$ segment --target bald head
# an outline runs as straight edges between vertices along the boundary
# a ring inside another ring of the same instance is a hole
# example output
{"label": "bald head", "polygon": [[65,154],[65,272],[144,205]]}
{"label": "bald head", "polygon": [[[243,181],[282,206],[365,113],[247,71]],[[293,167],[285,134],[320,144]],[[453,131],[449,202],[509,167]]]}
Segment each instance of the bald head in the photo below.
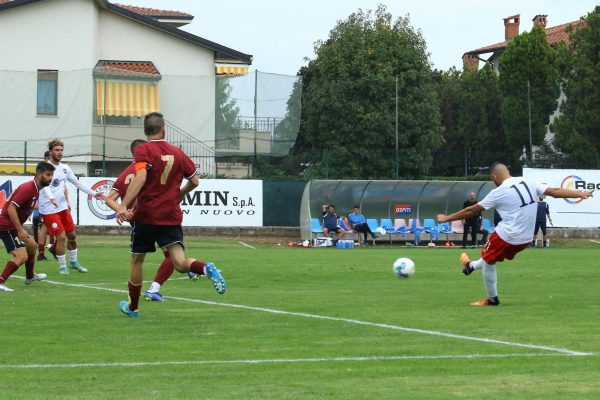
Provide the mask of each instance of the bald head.
{"label": "bald head", "polygon": [[495,163],[490,167],[490,172],[491,178],[497,186],[501,185],[503,181],[511,176],[509,171],[505,164],[499,163]]}

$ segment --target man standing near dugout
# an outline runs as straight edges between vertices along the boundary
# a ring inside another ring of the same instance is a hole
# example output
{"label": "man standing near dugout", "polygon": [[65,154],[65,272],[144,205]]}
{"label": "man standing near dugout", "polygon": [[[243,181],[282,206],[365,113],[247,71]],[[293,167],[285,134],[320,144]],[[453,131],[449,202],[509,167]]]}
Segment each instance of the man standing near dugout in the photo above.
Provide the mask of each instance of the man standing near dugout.
{"label": "man standing near dugout", "polygon": [[441,214],[437,215],[437,220],[441,223],[468,218],[479,214],[484,210],[495,208],[498,212],[502,219],[481,252],[482,257],[476,261],[471,261],[466,253],[461,254],[460,260],[463,265],[462,273],[469,276],[474,270],[482,269],[484,283],[487,293],[487,297],[479,301],[471,303],[472,306],[496,306],[500,304],[498,297],[496,263],[505,259],[512,260],[516,254],[528,247],[532,237],[538,208],[536,198],[545,195],[557,198],[577,198],[586,199],[592,196],[593,191],[580,191],[558,188],[552,188],[524,177],[512,177],[507,167],[500,163],[494,163],[490,169],[491,179],[497,186],[481,201],[448,216]]}
{"label": "man standing near dugout", "polygon": [[26,267],[26,277],[24,283],[29,286],[33,281],[40,281],[46,279],[46,273],[34,274],[34,267],[37,245],[28,234],[23,225],[31,213],[39,197],[40,189],[50,184],[55,167],[45,162],[41,162],[36,167],[36,174],[33,180],[23,183],[14,191],[6,202],[4,208],[0,209],[0,238],[3,242],[6,249],[13,257],[6,265],[0,276],[0,291],[9,292],[14,291],[5,285],[6,280],[24,263]]}
{"label": "man standing near dugout", "polygon": [[50,152],[50,162],[55,168],[51,185],[40,191],[39,204],[39,211],[43,218],[48,233],[55,236],[54,252],[58,261],[60,274],[69,274],[66,263],[65,246],[69,251],[69,267],[82,273],[89,272],[78,261],[75,227],[70,211],[69,203],[65,195],[65,184],[67,180],[78,189],[100,200],[105,200],[105,194],[97,193],[81,183],[67,164],[62,163],[64,144],[60,139],[51,139],[47,145]]}
{"label": "man standing near dugout", "polygon": [[[212,262],[205,263],[185,257],[182,226],[183,215],[180,205],[181,199],[200,184],[195,165],[181,149],[166,142],[163,115],[155,111],[145,116],[143,128],[149,142],[138,146],[135,150],[135,177],[129,186],[127,192],[118,209],[117,222],[128,220],[132,222],[131,245],[131,267],[128,285],[129,291],[129,302],[122,300],[119,304],[119,310],[126,315],[132,317],[139,316],[138,308],[143,278],[142,268],[146,253],[156,251],[155,244],[167,248],[175,269],[181,273],[191,273],[208,276],[219,295],[226,292],[226,282]],[[134,210],[127,208],[136,199]],[[184,178],[188,181],[182,189],[181,184]]]}

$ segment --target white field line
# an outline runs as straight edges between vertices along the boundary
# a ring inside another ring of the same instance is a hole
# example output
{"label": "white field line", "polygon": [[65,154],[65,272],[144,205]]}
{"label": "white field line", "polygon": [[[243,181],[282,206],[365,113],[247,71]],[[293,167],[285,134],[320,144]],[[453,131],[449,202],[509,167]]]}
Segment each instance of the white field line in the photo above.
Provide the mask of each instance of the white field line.
{"label": "white field line", "polygon": [[[4,365],[0,364],[0,369],[42,369],[75,368],[118,367],[159,366],[168,366],[222,364],[250,364],[305,363],[342,362],[396,361],[455,359],[479,359],[512,358],[555,357],[581,357],[583,354],[578,355],[550,353],[517,353],[515,354],[476,354],[454,355],[425,355],[403,356],[368,356],[346,357],[316,358],[269,359],[212,360],[167,361],[143,362],[122,362],[100,363],[44,364],[20,364]],[[585,356],[594,356],[597,354],[589,353]]]}
{"label": "white field line", "polygon": [[600,241],[598,241],[590,239],[589,241],[593,242],[594,243],[600,244]]}
{"label": "white field line", "polygon": [[[89,283],[85,283],[84,281],[83,285],[110,285],[119,284],[119,282],[101,282],[95,283],[97,282]],[[181,280],[189,280],[190,278],[186,276],[185,277],[169,278],[168,281]],[[12,275],[11,277],[23,279],[26,277],[22,276]],[[154,281],[152,280],[144,280],[143,283],[151,283]]]}
{"label": "white field line", "polygon": [[[195,299],[184,298],[182,297],[168,296],[168,300],[177,300],[188,302],[240,309],[262,312],[273,314],[294,316],[315,319],[342,322],[351,324],[381,328],[427,335],[443,337],[461,340],[479,342],[540,350],[556,352],[571,355],[591,355],[591,353],[580,352],[562,348],[499,340],[472,336],[460,335],[439,331],[411,328],[395,325],[371,322],[352,319],[313,314],[298,312],[293,312],[267,308],[257,307]],[[93,286],[85,284],[73,284],[47,280],[46,282],[52,284],[106,291],[127,294],[128,292],[124,290]]]}
{"label": "white field line", "polygon": [[238,243],[244,246],[252,249],[256,249],[257,248],[241,241],[238,241]]}

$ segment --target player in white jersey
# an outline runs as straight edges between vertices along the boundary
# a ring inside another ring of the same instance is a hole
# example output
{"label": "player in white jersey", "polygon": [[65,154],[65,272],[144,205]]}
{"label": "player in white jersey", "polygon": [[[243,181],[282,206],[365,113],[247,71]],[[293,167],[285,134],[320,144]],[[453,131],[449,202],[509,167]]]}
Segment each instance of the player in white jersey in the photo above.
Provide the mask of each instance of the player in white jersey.
{"label": "player in white jersey", "polygon": [[70,212],[70,207],[65,194],[65,183],[68,181],[80,190],[103,201],[106,197],[102,192],[96,193],[78,180],[69,166],[60,162],[63,156],[64,144],[60,139],[51,139],[48,144],[50,155],[50,162],[55,168],[52,183],[47,187],[40,191],[39,204],[39,210],[43,217],[48,233],[55,235],[54,251],[59,265],[60,274],[69,274],[66,263],[65,244],[69,252],[69,264],[70,268],[76,269],[80,272],[87,272],[87,269],[80,265],[77,258],[77,249],[75,227]]}
{"label": "player in white jersey", "polygon": [[500,163],[494,163],[490,171],[492,181],[497,185],[483,200],[471,206],[450,215],[439,214],[436,219],[441,223],[468,218],[490,208],[495,208],[502,218],[496,229],[484,246],[481,253],[482,257],[476,261],[471,261],[466,253],[461,253],[461,262],[463,266],[462,274],[469,275],[475,270],[482,269],[484,283],[487,293],[487,297],[479,301],[471,303],[472,306],[496,306],[500,304],[497,291],[497,283],[496,262],[500,262],[505,259],[512,260],[517,253],[528,247],[534,230],[537,212],[537,198],[546,195],[557,198],[577,198],[586,199],[592,196],[593,191],[578,191],[566,189],[549,187],[524,177],[512,177],[506,166]]}

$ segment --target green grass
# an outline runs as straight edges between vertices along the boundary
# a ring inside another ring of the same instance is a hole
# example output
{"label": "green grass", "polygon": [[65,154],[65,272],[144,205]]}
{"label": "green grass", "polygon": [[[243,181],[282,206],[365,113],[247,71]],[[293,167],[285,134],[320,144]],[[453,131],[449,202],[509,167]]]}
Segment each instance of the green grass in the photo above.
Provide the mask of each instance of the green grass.
{"label": "green grass", "polygon": [[[600,345],[598,279],[599,245],[585,241],[555,241],[551,249],[527,249],[512,262],[499,263],[500,308],[471,308],[468,303],[485,296],[480,271],[468,277],[461,275],[457,260],[461,250],[375,246],[365,249],[307,249],[258,244],[255,250],[240,245],[236,240],[187,238],[187,256],[214,261],[227,279],[228,292],[220,297],[204,278],[197,282],[173,278],[163,287],[162,295],[182,298],[160,303],[141,303],[139,318],[128,318],[118,313],[117,304],[125,293],[48,283],[26,286],[16,277],[7,282],[13,293],[0,293],[0,398],[123,399],[153,398],[162,399],[394,399],[505,398],[509,399],[600,398]],[[91,273],[59,276],[55,262],[38,263],[36,269],[49,275],[51,281],[126,291],[128,272],[128,239],[124,237],[87,237],[79,238],[80,260]],[[391,272],[391,263],[400,256],[408,256],[416,262],[417,274],[408,280],[397,279]],[[507,345],[407,331],[377,324],[504,341]],[[520,347],[515,344],[531,344],[594,354],[576,357],[557,351]],[[147,257],[145,279],[152,280],[161,256],[157,254]],[[273,362],[245,363],[230,360],[269,360]],[[157,363],[153,365],[118,365],[127,362]],[[218,304],[243,305],[251,308],[226,307]],[[268,312],[259,308],[285,311],[289,314]],[[480,250],[467,250],[474,259]],[[373,323],[366,326],[349,320]],[[73,368],[66,364],[89,364]],[[378,360],[356,357],[383,357]]]}

